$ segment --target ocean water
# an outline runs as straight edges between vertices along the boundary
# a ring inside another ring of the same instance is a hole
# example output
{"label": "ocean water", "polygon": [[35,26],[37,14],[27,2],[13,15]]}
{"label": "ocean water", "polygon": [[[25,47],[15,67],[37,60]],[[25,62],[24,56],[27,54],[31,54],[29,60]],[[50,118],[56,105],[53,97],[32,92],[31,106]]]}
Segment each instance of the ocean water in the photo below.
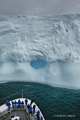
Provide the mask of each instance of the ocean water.
{"label": "ocean water", "polygon": [[20,98],[21,96],[22,90],[23,88],[24,97],[26,98],[33,99],[34,101],[38,106],[42,112],[46,120],[80,120],[80,90],[67,89],[63,88],[52,87],[47,85],[37,83],[21,82],[9,82],[7,83],[1,83],[0,86],[0,105],[4,104],[7,100],[11,100],[16,98]]}

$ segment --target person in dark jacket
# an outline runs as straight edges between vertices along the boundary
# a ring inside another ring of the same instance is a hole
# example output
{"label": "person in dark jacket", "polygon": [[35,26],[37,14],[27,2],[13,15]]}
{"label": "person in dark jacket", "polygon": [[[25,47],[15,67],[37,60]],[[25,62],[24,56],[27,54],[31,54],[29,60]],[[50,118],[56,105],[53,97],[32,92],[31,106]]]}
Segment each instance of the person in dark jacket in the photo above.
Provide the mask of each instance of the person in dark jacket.
{"label": "person in dark jacket", "polygon": [[28,100],[26,98],[25,101],[26,106],[27,106]]}
{"label": "person in dark jacket", "polygon": [[32,99],[30,105],[32,105],[33,101]]}
{"label": "person in dark jacket", "polygon": [[27,107],[29,111],[30,106],[29,103],[27,106]]}
{"label": "person in dark jacket", "polygon": [[36,105],[33,105],[33,115],[35,112]]}

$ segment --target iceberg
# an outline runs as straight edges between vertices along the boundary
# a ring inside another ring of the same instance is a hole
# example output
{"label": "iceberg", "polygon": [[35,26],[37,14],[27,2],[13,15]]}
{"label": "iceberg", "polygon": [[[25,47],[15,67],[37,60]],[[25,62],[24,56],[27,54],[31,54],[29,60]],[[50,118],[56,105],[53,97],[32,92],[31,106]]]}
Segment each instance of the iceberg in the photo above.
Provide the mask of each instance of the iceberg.
{"label": "iceberg", "polygon": [[56,15],[36,16],[0,16],[0,82],[17,81],[37,82],[54,86],[68,88],[80,89],[80,16],[79,14],[69,15],[71,14],[67,15]]}

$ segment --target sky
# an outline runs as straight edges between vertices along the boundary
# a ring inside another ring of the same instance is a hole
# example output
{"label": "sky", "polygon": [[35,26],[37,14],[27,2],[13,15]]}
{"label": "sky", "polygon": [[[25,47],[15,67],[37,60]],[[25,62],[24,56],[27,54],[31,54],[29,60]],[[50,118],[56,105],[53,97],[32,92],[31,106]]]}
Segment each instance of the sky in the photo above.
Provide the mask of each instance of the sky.
{"label": "sky", "polygon": [[77,14],[75,13],[79,14],[80,12],[80,0],[0,0],[0,15],[45,15],[60,14]]}

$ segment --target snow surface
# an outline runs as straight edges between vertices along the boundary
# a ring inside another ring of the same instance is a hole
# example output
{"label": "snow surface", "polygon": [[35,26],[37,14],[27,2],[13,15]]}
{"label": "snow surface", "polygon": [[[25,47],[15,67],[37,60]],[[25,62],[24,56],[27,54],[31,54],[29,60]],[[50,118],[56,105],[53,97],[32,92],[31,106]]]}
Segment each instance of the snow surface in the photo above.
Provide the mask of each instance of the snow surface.
{"label": "snow surface", "polygon": [[[0,82],[15,81],[22,81],[37,82],[47,84],[54,86],[58,86],[63,87],[80,89],[80,14],[75,14],[77,15],[61,15],[41,16],[0,16]],[[39,63],[37,61],[32,67],[31,63],[38,60],[40,61],[40,60],[45,62],[45,67],[42,62],[41,64],[41,68],[36,69],[36,66],[39,66]]]}

